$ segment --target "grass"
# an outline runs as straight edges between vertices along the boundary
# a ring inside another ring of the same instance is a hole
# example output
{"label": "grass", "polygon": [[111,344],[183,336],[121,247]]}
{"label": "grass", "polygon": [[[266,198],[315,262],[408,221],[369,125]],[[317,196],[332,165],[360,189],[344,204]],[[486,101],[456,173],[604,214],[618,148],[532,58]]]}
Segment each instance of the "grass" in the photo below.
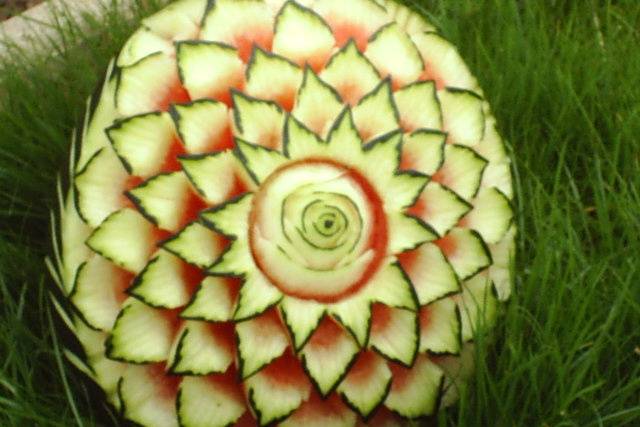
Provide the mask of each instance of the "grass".
{"label": "grass", "polygon": [[[640,5],[637,1],[555,0],[532,2],[509,0],[444,0],[425,2],[406,0],[428,14],[450,40],[457,44],[485,91],[513,154],[517,193],[515,201],[519,231],[515,291],[492,338],[478,346],[478,365],[472,385],[465,391],[459,405],[442,413],[438,425],[551,426],[613,426],[640,425],[640,137]],[[51,310],[47,295],[52,286],[42,261],[49,252],[49,211],[55,204],[55,177],[65,163],[69,135],[82,116],[85,101],[107,64],[141,16],[158,6],[140,2],[125,20],[122,11],[112,10],[104,22],[93,21],[90,33],[79,31],[77,25],[58,26],[64,37],[44,59],[16,49],[0,61],[0,324],[0,426],[117,425],[116,417],[102,404],[99,392],[60,357],[59,347],[70,340]]]}

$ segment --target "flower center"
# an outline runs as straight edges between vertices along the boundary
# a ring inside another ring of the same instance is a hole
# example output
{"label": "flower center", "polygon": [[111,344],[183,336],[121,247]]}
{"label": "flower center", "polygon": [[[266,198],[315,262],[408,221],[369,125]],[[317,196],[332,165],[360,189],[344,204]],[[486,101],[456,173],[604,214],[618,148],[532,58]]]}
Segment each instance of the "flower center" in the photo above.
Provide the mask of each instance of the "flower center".
{"label": "flower center", "polygon": [[284,293],[306,299],[312,299],[322,302],[335,302],[354,293],[363,286],[377,269],[386,251],[387,239],[387,226],[380,198],[368,181],[356,170],[327,159],[308,159],[287,164],[274,172],[262,185],[255,197],[250,220],[250,242],[252,255],[261,271]]}

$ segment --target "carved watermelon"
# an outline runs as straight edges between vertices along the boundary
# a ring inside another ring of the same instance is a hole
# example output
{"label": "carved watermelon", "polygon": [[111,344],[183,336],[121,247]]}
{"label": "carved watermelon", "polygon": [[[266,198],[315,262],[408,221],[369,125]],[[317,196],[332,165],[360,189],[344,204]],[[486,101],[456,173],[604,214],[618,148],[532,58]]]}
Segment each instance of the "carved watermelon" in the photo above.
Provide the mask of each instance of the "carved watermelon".
{"label": "carved watermelon", "polygon": [[498,301],[509,297],[513,237],[510,162],[483,94],[455,49],[421,17],[393,1],[355,0],[214,0],[183,0],[144,20],[112,64],[72,152],[71,188],[62,206],[56,274],[74,310],[61,313],[83,346],[84,354],[69,357],[104,389],[108,399],[127,419],[149,426],[213,426],[236,425],[336,426],[404,424],[404,420],[433,415],[440,406],[455,402],[456,388],[472,358],[467,354],[476,329],[494,322]]}

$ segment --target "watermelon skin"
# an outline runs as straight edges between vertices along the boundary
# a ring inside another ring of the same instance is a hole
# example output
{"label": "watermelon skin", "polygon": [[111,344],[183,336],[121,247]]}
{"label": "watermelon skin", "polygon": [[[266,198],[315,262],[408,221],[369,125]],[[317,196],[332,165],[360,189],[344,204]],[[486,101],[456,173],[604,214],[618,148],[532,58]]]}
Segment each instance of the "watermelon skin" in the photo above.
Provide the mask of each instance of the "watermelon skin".
{"label": "watermelon skin", "polygon": [[472,366],[469,353],[475,334],[498,321],[499,303],[509,298],[515,236],[510,161],[483,93],[456,50],[425,19],[393,0],[216,0],[179,0],[145,20],[112,62],[75,145],[68,191],[60,194],[60,254],[51,263],[73,311],[56,306],[84,349],[83,357],[70,354],[70,360],[104,389],[108,400],[130,422],[152,426],[274,425],[301,426],[399,425],[436,414],[441,407],[452,404]]}

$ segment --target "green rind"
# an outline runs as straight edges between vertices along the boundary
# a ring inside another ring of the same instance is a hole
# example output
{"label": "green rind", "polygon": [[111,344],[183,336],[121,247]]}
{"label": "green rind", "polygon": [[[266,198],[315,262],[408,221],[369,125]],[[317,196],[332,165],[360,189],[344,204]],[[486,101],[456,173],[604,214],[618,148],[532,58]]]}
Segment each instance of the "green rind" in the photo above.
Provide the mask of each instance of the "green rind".
{"label": "green rind", "polygon": [[459,293],[461,289],[459,280],[453,268],[438,246],[431,243],[427,243],[416,249],[416,253],[408,255],[419,258],[406,267],[408,275],[414,288],[420,305],[423,306],[437,300],[453,294]]}
{"label": "green rind", "polygon": [[414,82],[421,76],[424,70],[424,65],[420,54],[410,37],[400,27],[396,22],[392,22],[380,28],[375,34],[370,37],[365,54],[381,73],[391,75],[396,85],[401,86]]}
{"label": "green rind", "polygon": [[446,134],[442,132],[426,129],[417,129],[403,139],[402,150],[403,156],[412,157],[417,157],[417,163],[413,169],[420,173],[431,176],[441,167],[444,160],[444,148],[446,140]]}
{"label": "green rind", "polygon": [[140,273],[134,280],[131,286],[127,289],[127,293],[149,305],[156,308],[174,309],[185,305],[189,300],[189,296],[184,279],[182,275],[182,261],[165,251],[160,251],[155,257],[151,259]]}
{"label": "green rind", "polygon": [[381,267],[379,271],[371,280],[365,290],[367,294],[372,301],[379,302],[391,307],[399,308],[403,308],[411,310],[416,310],[418,306],[418,299],[409,277],[397,261],[390,261],[389,263]]}
{"label": "green rind", "polygon": [[385,406],[401,416],[405,418],[414,419],[435,414],[437,410],[444,383],[444,371],[424,356],[420,356],[412,368],[410,375],[414,377],[408,380],[409,384],[405,384],[405,390],[396,390],[393,383],[390,391],[385,402]]}
{"label": "green rind", "polygon": [[228,108],[224,103],[210,99],[199,99],[199,100],[184,104],[173,104],[169,110],[179,136],[185,147],[187,152],[191,154],[199,154],[208,152],[211,148],[211,140],[222,137],[228,126]]}
{"label": "green rind", "polygon": [[96,255],[79,265],[76,273],[73,288],[68,297],[77,311],[76,313],[90,328],[100,331],[107,331],[112,328],[120,310],[120,306],[116,298],[116,291],[113,287],[116,266]]}
{"label": "green rind", "polygon": [[[259,47],[255,47],[252,53],[246,68],[246,85],[245,89],[248,94],[257,98],[279,102],[279,98],[286,90],[292,94],[297,93],[303,78],[303,72],[297,65],[286,58],[266,51]],[[285,109],[293,107],[293,105],[280,105]]]}
{"label": "green rind", "polygon": [[319,78],[317,74],[309,67],[305,67],[302,83],[298,91],[294,108],[291,115],[308,127],[315,125],[312,130],[321,137],[326,136],[327,124],[333,123],[343,109],[343,104],[340,96],[333,87],[329,85]]}
{"label": "green rind", "polygon": [[[359,100],[358,104],[353,109],[353,116],[356,126],[364,140],[368,141],[397,130],[399,127],[399,114],[394,102],[393,97],[390,80],[388,78],[381,81],[377,87]],[[365,138],[363,135],[365,129],[368,131]]]}
{"label": "green rind", "polygon": [[480,91],[477,81],[470,72],[461,57],[456,47],[446,40],[440,35],[433,31],[411,33],[411,38],[421,54],[425,63],[431,68],[435,67],[439,77],[445,86]]}
{"label": "green rind", "polygon": [[179,40],[197,37],[198,30],[208,5],[208,0],[179,0],[170,4],[164,8],[143,20],[142,25],[154,31],[163,37],[169,40]]}
{"label": "green rind", "polygon": [[385,195],[390,205],[397,209],[403,210],[408,208],[413,205],[417,201],[425,187],[429,182],[429,178],[423,174],[413,171],[396,172],[389,182],[388,191]]}
{"label": "green rind", "polygon": [[462,298],[458,301],[458,305],[461,317],[461,335],[464,342],[471,340],[478,334],[491,328],[495,323],[499,301],[495,287],[490,279],[481,274],[466,281],[463,286]]}
{"label": "green rind", "polygon": [[201,40],[195,41],[190,40],[176,43],[176,57],[180,80],[192,99],[197,99],[211,97],[215,95],[219,95],[226,90],[233,84],[232,78],[241,74],[243,67],[242,61],[238,58],[236,49],[226,44]]}
{"label": "green rind", "polygon": [[301,122],[292,115],[290,115],[287,120],[283,137],[283,153],[287,158],[296,159],[313,156],[314,154],[322,152],[326,147],[325,142],[314,132],[309,129]]}
{"label": "green rind", "polygon": [[191,183],[198,192],[210,205],[216,205],[225,201],[235,185],[236,173],[236,157],[228,151],[196,155],[180,156],[179,160],[184,172],[185,172]]}
{"label": "green rind", "polygon": [[369,341],[371,322],[371,303],[369,299],[365,297],[357,297],[357,296],[328,306],[328,311],[334,319],[340,323],[354,338],[360,347],[365,348]]}
{"label": "green rind", "polygon": [[253,194],[249,193],[245,193],[224,203],[201,212],[200,216],[204,224],[219,233],[233,239],[240,238],[246,238],[248,232],[249,216],[253,201]]}
{"label": "green rind", "polygon": [[178,75],[175,64],[176,59],[162,52],[157,52],[149,55],[128,66],[120,68],[115,95],[115,104],[119,113],[125,117],[157,111],[160,105],[170,94],[171,87],[178,82]]}
{"label": "green rind", "polygon": [[220,385],[216,383],[217,377],[198,377],[186,376],[181,382],[180,387],[176,401],[178,418],[181,427],[226,427],[234,425],[246,411],[245,403],[239,394],[234,395],[225,388],[224,379]]}
{"label": "green rind", "polygon": [[143,269],[153,248],[154,243],[152,238],[153,226],[140,214],[134,210],[126,208],[115,212],[105,219],[101,225],[93,231],[86,241],[87,245],[95,252],[112,261],[117,265],[136,274]]}
{"label": "green rind", "polygon": [[480,235],[474,230],[458,228],[453,228],[446,238],[454,238],[458,248],[453,256],[447,256],[448,260],[459,278],[465,280],[469,279],[491,265],[493,261],[488,247]]}
{"label": "green rind", "polygon": [[446,186],[460,196],[463,200],[468,200],[476,196],[480,187],[482,180],[484,171],[489,162],[478,154],[472,149],[463,145],[453,144],[447,144],[445,147],[445,159],[441,170],[446,170],[447,176],[452,176],[451,181],[446,181]]}
{"label": "green rind", "polygon": [[134,364],[157,363],[167,360],[173,340],[173,328],[170,321],[165,317],[161,311],[136,300],[129,300],[119,314],[113,329],[105,342],[105,353],[110,359]]}
{"label": "green rind", "polygon": [[256,184],[260,185],[272,173],[278,168],[284,164],[287,160],[279,151],[274,150],[247,142],[236,137],[236,148],[234,152]]}
{"label": "green rind", "polygon": [[473,229],[479,233],[487,244],[493,244],[497,243],[502,239],[509,229],[513,220],[513,209],[511,202],[507,196],[495,187],[480,189],[478,195],[472,202],[474,206],[472,211],[467,214],[464,218],[465,225]]}
{"label": "green rind", "polygon": [[481,96],[474,92],[468,90],[453,88],[447,88],[446,90],[439,92],[438,97],[442,106],[443,121],[446,125],[446,130],[449,136],[450,142],[466,146],[472,146],[477,144],[482,140],[485,130],[485,117],[483,109],[483,100]]}
{"label": "green rind", "polygon": [[142,27],[135,32],[127,41],[121,50],[118,56],[117,63],[118,67],[125,67],[133,64],[139,60],[147,56],[158,52],[162,52],[166,54],[173,54],[173,47],[172,43],[152,31],[148,28]]}
{"label": "green rind", "polygon": [[[374,355],[378,364],[378,368],[372,377],[366,385],[358,385],[351,383],[349,373],[341,383],[337,390],[342,398],[343,402],[352,410],[361,416],[364,421],[368,422],[387,397],[390,390],[392,378],[392,374],[387,365],[387,362],[381,357]],[[360,359],[355,362],[352,368],[357,370]],[[362,382],[362,378],[358,375],[356,382]],[[360,357],[364,357],[365,353],[361,353]]]}
{"label": "green rind", "polygon": [[145,181],[136,187],[124,193],[148,220],[165,230],[177,231],[183,219],[183,214],[187,200],[191,191],[188,179],[182,172],[170,172],[157,175]]}
{"label": "green rind", "polygon": [[180,313],[180,317],[185,319],[209,321],[210,322],[223,322],[231,320],[236,307],[236,291],[235,286],[225,281],[230,279],[222,277],[208,276],[203,280],[187,305]]}
{"label": "green rind", "polygon": [[233,108],[233,116],[236,129],[236,136],[246,141],[257,145],[261,145],[272,149],[281,147],[281,141],[287,116],[281,106],[274,101],[258,99],[245,94],[236,90],[232,90]]}
{"label": "green rind", "polygon": [[292,338],[294,350],[299,352],[308,341],[315,330],[326,313],[326,310],[324,306],[314,301],[303,300],[293,297],[285,296],[280,303],[279,307],[282,319],[289,331]]}
{"label": "green rind", "polygon": [[261,377],[261,372],[246,380],[247,398],[258,425],[261,426],[274,425],[285,419],[299,407],[308,397],[308,390],[298,388],[296,391],[295,386],[278,385],[284,389],[281,390],[267,379]]}
{"label": "green rind", "polygon": [[279,303],[283,296],[281,292],[268,281],[261,272],[256,269],[245,274],[243,278],[243,284],[240,291],[236,309],[233,315],[234,320],[240,321],[252,318],[260,314]]}
{"label": "green rind", "polygon": [[360,93],[355,95],[357,98],[342,100],[354,104],[358,102],[360,98],[375,88],[378,84],[381,78],[378,72],[371,62],[360,52],[352,40],[333,55],[321,73],[319,77],[333,87],[340,93],[340,89],[344,84],[351,83],[356,83]]}
{"label": "green rind", "polygon": [[[360,349],[355,341],[349,333],[345,331],[338,325],[332,326],[340,329],[337,338],[329,344],[314,342],[313,337],[302,350],[299,355],[304,370],[320,395],[326,397],[335,390],[346,375],[358,356]],[[325,317],[322,322],[334,322]],[[327,328],[326,324],[319,326],[319,328]]]}
{"label": "green rind", "polygon": [[172,237],[162,242],[161,247],[179,257],[188,263],[196,266],[200,268],[207,268],[213,264],[224,250],[224,244],[220,236],[213,232],[196,220],[187,225],[178,233]]}
{"label": "green rind", "polygon": [[92,227],[97,227],[108,216],[122,207],[122,190],[129,175],[118,159],[117,155],[107,147],[103,147],[92,155],[81,170],[77,172],[73,180],[74,189],[73,194],[75,207],[78,214],[83,221]]}
{"label": "green rind", "polygon": [[157,375],[149,370],[154,368],[149,366],[129,365],[123,372],[121,378],[118,383],[117,390],[120,404],[121,402],[120,412],[124,418],[140,425],[151,425],[159,427],[178,427],[175,400],[174,396],[158,393],[158,389],[162,386]]}
{"label": "green rind", "polygon": [[259,44],[262,40],[250,36],[258,36],[273,29],[273,14],[266,3],[261,0],[245,0],[241,1],[231,0],[210,1],[201,26],[200,38],[204,40],[210,40],[238,45],[238,38],[249,36],[252,43]]}
{"label": "green rind", "polygon": [[[417,356],[420,338],[418,318],[416,311],[396,308],[391,308],[391,318],[388,322],[397,322],[395,326],[395,331],[378,333],[374,330],[372,330],[368,344],[371,349],[390,361],[399,363],[408,367],[412,366]],[[410,334],[409,339],[404,339],[403,334]],[[375,323],[375,317],[372,321]]]}
{"label": "green rind", "polygon": [[436,90],[434,82],[430,81],[420,81],[406,86],[395,92],[394,93],[394,99],[400,115],[401,124],[405,131],[413,131],[419,129],[423,129],[442,130],[443,124],[442,109],[439,101],[436,95]]}
{"label": "green rind", "polygon": [[426,222],[441,236],[445,235],[472,209],[472,205],[452,190],[434,181],[427,183],[419,198],[428,208],[427,213],[422,215],[422,219]]}
{"label": "green rind", "polygon": [[[461,315],[455,301],[450,298],[443,298],[428,305],[421,308],[420,317],[420,352],[428,352],[432,354],[451,354],[456,355],[460,353],[462,342],[462,332]],[[426,317],[426,323],[422,321]]]}
{"label": "green rind", "polygon": [[389,254],[397,254],[414,249],[425,243],[436,240],[438,237],[437,233],[425,222],[420,218],[405,214],[400,214],[394,213],[387,216],[389,231],[389,240],[387,250]]}
{"label": "green rind", "polygon": [[238,345],[238,366],[239,374],[243,380],[255,374],[283,354],[289,345],[289,340],[285,328],[280,323],[277,316],[271,316],[270,311],[254,318],[236,323],[235,327]]}
{"label": "green rind", "polygon": [[230,348],[225,348],[224,343],[219,342],[220,339],[211,328],[214,327],[206,322],[196,321],[188,321],[178,339],[177,345],[170,362],[169,373],[179,375],[207,375],[215,373],[224,373],[233,362],[234,354]]}
{"label": "green rind", "polygon": [[152,112],[133,116],[117,121],[105,130],[113,148],[122,162],[125,168],[130,174],[143,177],[148,177],[159,172],[167,152],[175,137],[174,125],[168,113]]}
{"label": "green rind", "polygon": [[[327,24],[314,10],[303,6],[293,1],[287,1],[277,14],[275,20],[273,45],[272,49],[274,53],[293,59],[296,63],[303,64],[316,57],[330,54],[335,42],[331,28]],[[305,40],[304,44],[299,42],[301,35]]]}

